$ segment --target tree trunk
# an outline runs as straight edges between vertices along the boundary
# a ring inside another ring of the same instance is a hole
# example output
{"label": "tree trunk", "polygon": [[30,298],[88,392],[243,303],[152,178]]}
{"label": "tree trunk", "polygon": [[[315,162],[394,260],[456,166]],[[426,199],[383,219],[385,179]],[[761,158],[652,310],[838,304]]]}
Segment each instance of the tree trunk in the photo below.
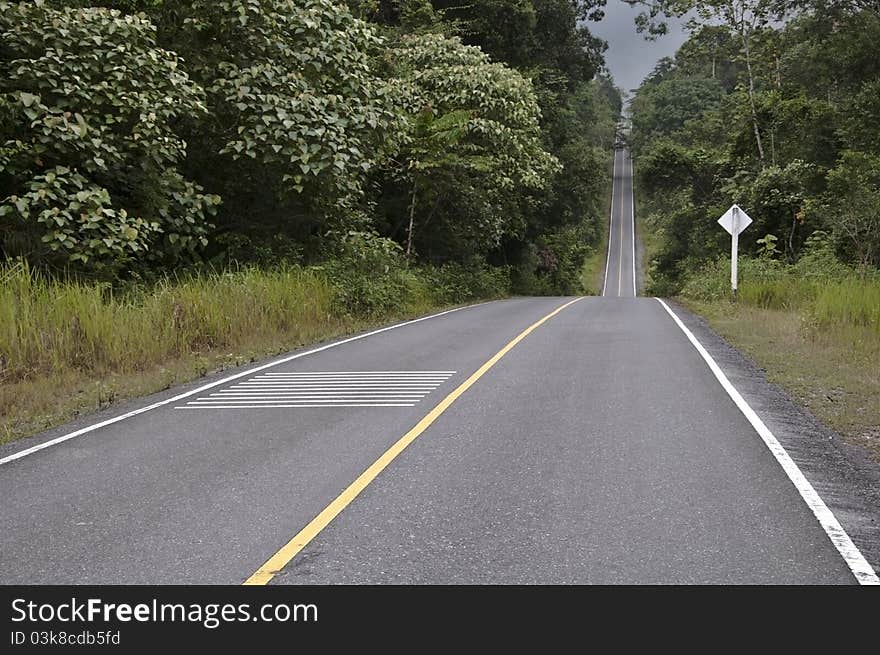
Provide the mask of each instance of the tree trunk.
{"label": "tree trunk", "polygon": [[748,94],[754,133],[759,157],[763,168],[765,165],[765,155],[759,127],[755,99],[754,78],[751,65],[750,50],[748,39],[744,31],[740,33],[746,59],[746,63],[748,78]]}
{"label": "tree trunk", "polygon": [[775,136],[775,128],[770,129],[771,160],[771,164],[775,166],[777,162],[776,159]]}
{"label": "tree trunk", "polygon": [[407,238],[406,255],[407,259],[410,259],[412,255],[413,237],[414,227],[414,216],[416,203],[417,185],[417,180],[413,180],[413,184],[410,207],[409,218],[409,222],[407,232]]}

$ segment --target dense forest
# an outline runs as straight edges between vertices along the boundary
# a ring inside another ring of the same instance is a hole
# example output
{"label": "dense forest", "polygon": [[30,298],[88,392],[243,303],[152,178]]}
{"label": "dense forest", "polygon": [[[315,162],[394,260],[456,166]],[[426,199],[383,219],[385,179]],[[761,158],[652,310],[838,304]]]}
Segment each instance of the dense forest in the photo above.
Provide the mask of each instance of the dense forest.
{"label": "dense forest", "polygon": [[580,294],[586,272],[601,257],[612,143],[622,101],[603,64],[604,43],[590,35],[586,21],[600,18],[604,0],[263,0],[48,0],[14,3],[0,0],[0,442],[47,428],[83,412],[332,336],[466,302],[512,294]]}
{"label": "dense forest", "polygon": [[394,302],[395,288],[377,288],[376,272],[393,282],[396,272],[424,270],[459,283],[495,286],[494,292],[567,293],[579,291],[583,257],[600,242],[609,150],[622,101],[602,64],[603,45],[581,22],[597,11],[595,0],[479,0],[465,4],[439,0],[193,0],[49,0],[0,4],[0,247],[5,260],[25,261],[32,268],[115,284],[131,279],[151,283],[174,271],[279,264],[324,267],[353,311]]}
{"label": "dense forest", "polygon": [[[739,203],[755,221],[740,237],[745,260],[744,276],[756,279],[786,278],[775,286],[779,293],[791,293],[802,279],[840,279],[855,273],[875,279],[880,256],[880,4],[859,0],[649,0],[640,24],[646,30],[661,33],[663,13],[692,16],[690,37],[672,59],[661,60],[632,100],[633,143],[649,238],[653,243],[650,275],[653,293],[669,295],[722,279],[729,251],[729,236],[714,222],[733,202]],[[864,309],[880,327],[875,295]],[[773,295],[769,285],[762,292]]]}

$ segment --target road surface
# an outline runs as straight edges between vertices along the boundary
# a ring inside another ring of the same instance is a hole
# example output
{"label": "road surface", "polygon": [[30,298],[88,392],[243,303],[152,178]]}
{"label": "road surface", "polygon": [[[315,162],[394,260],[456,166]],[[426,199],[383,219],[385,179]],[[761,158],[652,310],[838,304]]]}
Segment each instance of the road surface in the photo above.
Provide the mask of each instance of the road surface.
{"label": "road surface", "polygon": [[633,297],[630,162],[619,152],[606,298],[518,298],[473,306],[272,361],[259,368],[224,374],[131,404],[128,418],[94,427],[103,415],[0,449],[0,580],[4,583],[563,583],[855,583],[853,570],[795,484],[667,309],[656,299]]}
{"label": "road surface", "polygon": [[638,295],[637,288],[634,208],[632,174],[632,161],[628,150],[616,149],[614,154],[612,199],[608,238],[608,248],[602,293],[602,297],[617,297],[632,298]]}

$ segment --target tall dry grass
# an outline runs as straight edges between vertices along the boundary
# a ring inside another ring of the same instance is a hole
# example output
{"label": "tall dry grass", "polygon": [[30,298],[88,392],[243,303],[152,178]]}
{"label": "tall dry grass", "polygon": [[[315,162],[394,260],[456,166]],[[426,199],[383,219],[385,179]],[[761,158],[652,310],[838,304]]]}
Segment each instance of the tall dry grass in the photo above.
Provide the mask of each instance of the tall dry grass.
{"label": "tall dry grass", "polygon": [[150,287],[116,293],[108,287],[74,281],[54,281],[21,263],[0,265],[0,381],[8,382],[75,369],[84,372],[116,371],[123,372],[137,371],[164,361],[212,349],[234,348],[280,332],[303,342],[320,336],[340,320],[333,313],[334,289],[322,275],[296,267],[278,267],[267,270],[244,268],[230,272],[167,278]]}

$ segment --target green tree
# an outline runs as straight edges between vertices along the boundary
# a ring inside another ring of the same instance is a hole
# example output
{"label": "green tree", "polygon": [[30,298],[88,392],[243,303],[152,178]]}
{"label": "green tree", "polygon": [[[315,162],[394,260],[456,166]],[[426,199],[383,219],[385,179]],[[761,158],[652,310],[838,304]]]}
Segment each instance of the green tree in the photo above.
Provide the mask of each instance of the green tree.
{"label": "green tree", "polygon": [[184,73],[181,60],[174,54],[157,47],[155,29],[148,19],[105,9],[54,9],[41,2],[13,4],[0,2],[0,175],[0,213],[4,226],[1,246],[6,256],[23,255],[34,261],[59,266],[74,264],[90,270],[111,272],[138,261],[169,262],[194,255],[206,242],[207,220],[220,198],[203,194],[200,188],[183,177],[177,168],[186,154],[186,144],[178,128],[180,120],[201,118],[205,113],[203,90]]}
{"label": "green tree", "polygon": [[[538,106],[530,81],[501,63],[494,63],[477,47],[463,45],[458,39],[431,34],[405,36],[391,55],[406,107],[411,118],[406,144],[393,160],[398,164],[392,175],[406,184],[408,205],[407,251],[411,255],[414,244],[432,244],[423,250],[448,256],[450,252],[484,252],[497,245],[505,234],[515,231],[519,212],[506,211],[514,204],[542,188],[557,169],[557,161],[541,147]],[[419,238],[419,233],[429,221],[433,230]]]}
{"label": "green tree", "polygon": [[828,189],[822,201],[816,203],[816,211],[827,214],[838,250],[846,260],[855,262],[863,267],[880,265],[880,157],[858,152],[844,152],[837,167],[827,175]]}
{"label": "green tree", "polygon": [[645,86],[633,101],[633,126],[637,136],[636,140],[637,148],[648,140],[672,135],[682,130],[690,121],[699,120],[706,113],[718,108],[721,102],[723,91],[718,81],[713,79],[692,77],[684,78],[673,77]]}
{"label": "green tree", "polygon": [[[723,24],[735,36],[739,42],[746,73],[746,88],[758,158],[763,165],[765,158],[764,146],[757,108],[756,75],[754,68],[754,51],[756,37],[767,28],[773,18],[778,16],[778,4],[771,0],[625,0],[632,5],[641,5],[647,7],[647,11],[640,14],[637,21],[638,30],[653,34],[665,32],[665,26],[662,21],[656,21],[658,16],[672,16],[681,17],[693,12],[706,24]],[[696,29],[701,25],[695,21],[691,21],[691,29]]]}
{"label": "green tree", "polygon": [[535,30],[537,19],[537,14],[533,0],[476,0],[466,3],[455,0],[434,0],[433,5],[449,27],[465,44],[477,46],[493,60],[503,62],[514,67],[524,67],[529,65],[535,46]]}
{"label": "green tree", "polygon": [[378,73],[373,57],[380,55],[385,44],[375,28],[352,15],[345,6],[331,0],[197,0],[191,3],[166,5],[162,12],[162,37],[185,57],[189,72],[206,88],[210,119],[191,125],[189,169],[208,187],[226,189],[227,202],[219,220],[224,231],[268,238],[280,233],[301,241],[324,233],[329,218],[354,208],[362,197],[364,177],[395,148],[400,125],[395,94]]}
{"label": "green tree", "polygon": [[740,75],[744,72],[736,57],[738,47],[731,32],[726,26],[721,25],[705,24],[693,31],[689,38],[677,51],[674,59],[676,69],[691,77],[716,79],[727,94],[735,90]]}
{"label": "green tree", "polygon": [[783,166],[771,165],[763,169],[745,189],[730,187],[728,193],[734,193],[737,198],[745,198],[751,215],[755,220],[755,224],[751,230],[752,234],[786,234],[785,251],[790,261],[794,261],[800,244],[812,229],[819,226],[805,225],[804,205],[809,195],[809,190],[815,175],[815,165],[796,159]]}

